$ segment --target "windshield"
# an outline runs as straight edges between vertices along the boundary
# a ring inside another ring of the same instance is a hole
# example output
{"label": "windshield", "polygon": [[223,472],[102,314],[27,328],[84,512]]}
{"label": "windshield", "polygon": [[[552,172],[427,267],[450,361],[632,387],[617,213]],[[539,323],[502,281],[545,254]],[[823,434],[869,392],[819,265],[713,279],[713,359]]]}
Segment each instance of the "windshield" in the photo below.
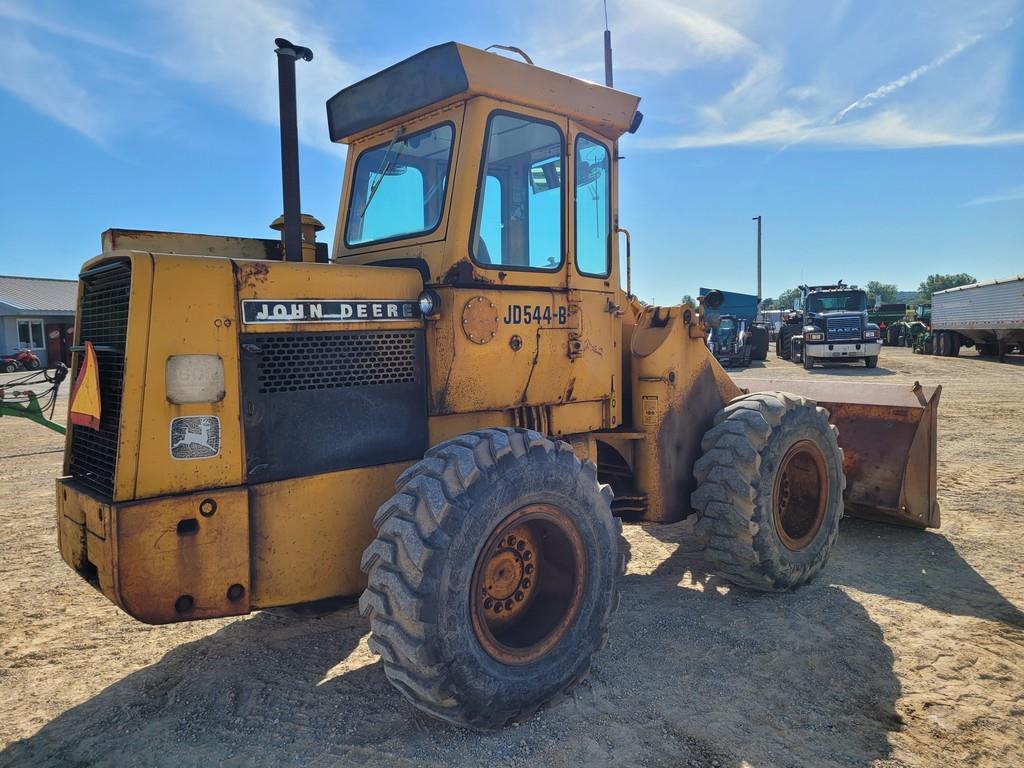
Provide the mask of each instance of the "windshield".
{"label": "windshield", "polygon": [[864,291],[839,291],[824,293],[813,293],[808,295],[806,304],[808,312],[816,314],[826,312],[840,311],[861,312],[866,311],[867,300]]}
{"label": "windshield", "polygon": [[389,142],[363,151],[356,162],[353,191],[350,196],[346,232],[346,245],[353,246],[429,232],[438,226],[443,209],[454,131],[450,122],[442,125],[407,135],[398,130]]}

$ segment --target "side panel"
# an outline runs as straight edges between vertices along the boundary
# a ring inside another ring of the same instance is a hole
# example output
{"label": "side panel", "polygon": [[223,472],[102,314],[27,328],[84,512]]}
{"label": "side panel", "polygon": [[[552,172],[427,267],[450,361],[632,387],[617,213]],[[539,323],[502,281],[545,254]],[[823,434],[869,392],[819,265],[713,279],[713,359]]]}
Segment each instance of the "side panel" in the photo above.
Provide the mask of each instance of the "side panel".
{"label": "side panel", "polygon": [[[233,486],[243,483],[244,450],[239,417],[239,377],[237,305],[232,264],[230,260],[162,255],[155,258],[151,311],[153,318],[158,318],[149,335],[141,428],[136,456],[138,468],[134,498],[141,498],[199,488]],[[225,393],[221,401],[208,403],[173,404],[167,399],[165,372],[169,356],[188,354],[216,355],[224,366]],[[179,417],[216,417],[219,421],[219,451],[208,458],[176,459],[171,456],[172,422]]]}
{"label": "side panel", "polygon": [[935,293],[932,298],[931,326],[935,329],[946,329],[967,331],[1024,329],[1024,276],[1013,279],[971,286]]}
{"label": "side panel", "polygon": [[252,584],[252,607],[265,607],[290,604],[342,595],[357,595],[365,586],[365,575],[358,569],[362,552],[374,537],[372,519],[379,506],[394,493],[394,482],[409,462],[351,470],[257,485],[250,488]]}
{"label": "side panel", "polygon": [[[691,514],[690,496],[696,485],[692,467],[701,454],[700,442],[704,434],[712,425],[715,414],[732,398],[742,393],[711,355],[703,341],[704,327],[696,323],[696,315],[686,307],[645,307],[631,339],[632,365],[632,409],[636,427],[648,436],[636,446],[635,478],[639,489],[648,495],[648,511],[643,519],[670,522]],[[694,324],[686,323],[687,314]]]}

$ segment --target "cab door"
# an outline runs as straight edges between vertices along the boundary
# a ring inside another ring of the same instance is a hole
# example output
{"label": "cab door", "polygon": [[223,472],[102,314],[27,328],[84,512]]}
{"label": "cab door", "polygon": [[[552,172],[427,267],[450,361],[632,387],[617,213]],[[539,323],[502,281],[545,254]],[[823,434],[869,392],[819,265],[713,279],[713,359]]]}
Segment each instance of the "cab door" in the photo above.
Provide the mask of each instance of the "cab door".
{"label": "cab door", "polygon": [[567,242],[568,284],[567,300],[575,328],[570,333],[570,349],[567,361],[571,380],[571,401],[602,401],[605,405],[605,427],[617,427],[621,422],[621,320],[625,298],[618,287],[618,260],[616,256],[614,191],[615,149],[614,143],[571,122],[568,146]]}
{"label": "cab door", "polygon": [[469,205],[453,210],[456,230],[465,226],[466,241],[450,243],[449,264],[439,288],[450,309],[443,327],[434,326],[435,375],[431,385],[433,414],[507,410],[518,407],[556,405],[562,401],[567,388],[568,339],[571,320],[568,314],[566,245],[568,237],[565,215],[570,193],[565,182],[568,122],[564,117],[479,96],[467,105],[467,138],[463,140],[474,154],[462,167],[477,164],[460,179]]}

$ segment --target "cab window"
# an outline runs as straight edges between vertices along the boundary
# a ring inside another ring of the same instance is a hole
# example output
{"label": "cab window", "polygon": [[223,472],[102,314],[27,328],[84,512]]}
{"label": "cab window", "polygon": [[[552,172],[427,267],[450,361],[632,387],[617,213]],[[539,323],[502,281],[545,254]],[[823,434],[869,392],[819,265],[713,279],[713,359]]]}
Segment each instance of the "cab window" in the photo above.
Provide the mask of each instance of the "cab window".
{"label": "cab window", "polygon": [[356,162],[353,187],[347,216],[346,245],[355,246],[432,232],[438,226],[443,209],[454,133],[453,124],[448,123],[405,135],[400,127],[387,143],[363,151]]}
{"label": "cab window", "polygon": [[488,122],[471,249],[473,260],[481,266],[544,271],[556,271],[562,265],[563,242],[563,164],[564,150],[562,133],[553,123],[499,112],[491,115]]}
{"label": "cab window", "polygon": [[609,276],[611,246],[610,229],[610,195],[609,152],[605,146],[580,134],[575,141],[575,249],[577,269],[581,274],[599,277]]}

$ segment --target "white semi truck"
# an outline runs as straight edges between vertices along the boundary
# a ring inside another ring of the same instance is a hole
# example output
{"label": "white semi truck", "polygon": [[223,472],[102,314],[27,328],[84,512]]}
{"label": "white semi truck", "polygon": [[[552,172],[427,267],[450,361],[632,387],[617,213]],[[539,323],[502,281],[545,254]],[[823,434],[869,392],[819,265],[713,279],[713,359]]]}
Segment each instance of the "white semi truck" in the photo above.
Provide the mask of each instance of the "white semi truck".
{"label": "white semi truck", "polygon": [[931,322],[934,354],[944,356],[957,356],[962,346],[975,347],[980,355],[1002,357],[1009,351],[1024,351],[1024,274],[1012,277],[967,285],[933,293]]}

